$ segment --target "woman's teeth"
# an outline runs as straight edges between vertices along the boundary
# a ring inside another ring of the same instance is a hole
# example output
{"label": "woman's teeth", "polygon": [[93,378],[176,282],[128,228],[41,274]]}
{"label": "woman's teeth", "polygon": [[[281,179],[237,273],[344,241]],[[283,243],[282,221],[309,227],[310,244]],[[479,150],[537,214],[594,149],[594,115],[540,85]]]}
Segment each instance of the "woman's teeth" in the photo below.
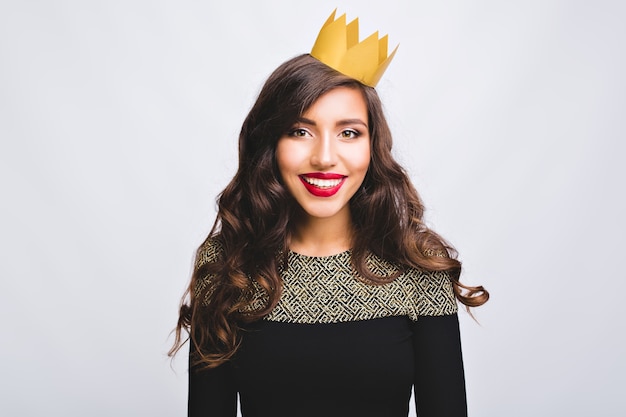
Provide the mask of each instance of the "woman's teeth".
{"label": "woman's teeth", "polygon": [[340,184],[343,179],[323,179],[315,178],[303,177],[304,180],[308,183],[320,188],[331,188],[336,186]]}

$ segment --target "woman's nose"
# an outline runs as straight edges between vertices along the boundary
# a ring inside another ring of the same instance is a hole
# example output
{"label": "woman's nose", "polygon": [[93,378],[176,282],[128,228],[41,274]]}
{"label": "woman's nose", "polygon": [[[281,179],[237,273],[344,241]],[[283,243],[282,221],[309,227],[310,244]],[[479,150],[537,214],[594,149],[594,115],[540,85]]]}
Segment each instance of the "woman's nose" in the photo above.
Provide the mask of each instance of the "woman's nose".
{"label": "woman's nose", "polygon": [[320,137],[312,151],[311,160],[312,166],[322,169],[326,169],[335,166],[337,163],[337,156],[334,142],[330,134],[325,134]]}

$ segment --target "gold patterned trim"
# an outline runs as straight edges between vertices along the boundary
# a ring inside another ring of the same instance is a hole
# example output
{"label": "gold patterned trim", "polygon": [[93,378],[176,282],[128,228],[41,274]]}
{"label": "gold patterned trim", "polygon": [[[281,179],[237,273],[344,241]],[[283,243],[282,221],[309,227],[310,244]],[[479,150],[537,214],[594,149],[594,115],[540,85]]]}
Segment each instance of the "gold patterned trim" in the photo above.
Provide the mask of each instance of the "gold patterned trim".
{"label": "gold patterned trim", "polygon": [[[407,316],[415,322],[421,316],[439,316],[457,313],[457,306],[449,274],[445,272],[429,272],[412,268],[405,271],[390,283],[382,285],[371,285],[357,279],[357,273],[351,263],[351,252],[347,251],[336,255],[321,257],[310,257],[292,252],[288,253],[288,269],[280,272],[283,282],[283,292],[278,304],[264,320],[283,322],[310,324],[355,321],[394,316]],[[373,273],[384,276],[392,275],[398,270],[391,264],[371,254],[367,259],[368,266]],[[198,265],[215,260],[219,250],[214,243],[199,253]],[[265,300],[263,292],[257,287],[257,301],[252,307],[263,304]]]}

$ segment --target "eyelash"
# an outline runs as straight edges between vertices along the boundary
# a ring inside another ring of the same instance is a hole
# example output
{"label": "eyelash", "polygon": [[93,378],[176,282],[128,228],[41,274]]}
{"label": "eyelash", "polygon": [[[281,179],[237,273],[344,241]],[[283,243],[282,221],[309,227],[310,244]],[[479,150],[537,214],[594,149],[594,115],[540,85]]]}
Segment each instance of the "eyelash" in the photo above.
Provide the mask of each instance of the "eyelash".
{"label": "eyelash", "polygon": [[294,128],[289,132],[289,136],[296,137],[305,137],[305,136],[310,133],[305,129],[301,128]]}
{"label": "eyelash", "polygon": [[[341,134],[342,138],[347,139],[354,139],[358,138],[361,134],[359,131],[352,129],[347,129],[341,132]],[[349,134],[349,136],[345,136],[345,134]]]}

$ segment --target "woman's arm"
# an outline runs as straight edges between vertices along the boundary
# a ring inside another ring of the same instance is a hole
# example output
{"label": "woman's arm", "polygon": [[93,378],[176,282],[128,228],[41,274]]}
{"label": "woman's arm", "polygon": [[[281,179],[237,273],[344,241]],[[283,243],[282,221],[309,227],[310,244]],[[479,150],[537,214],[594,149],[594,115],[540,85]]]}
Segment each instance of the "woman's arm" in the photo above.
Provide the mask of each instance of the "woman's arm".
{"label": "woman's arm", "polygon": [[421,316],[413,325],[413,338],[415,358],[415,379],[414,388],[417,413],[418,417],[467,417],[466,396],[463,363],[462,359],[459,326],[457,314],[436,316]]}
{"label": "woman's arm", "polygon": [[213,369],[203,370],[199,367],[191,364],[191,357],[196,348],[190,340],[189,388],[188,395],[188,417],[237,417],[237,412],[236,408],[237,402],[237,391],[235,386],[231,363],[226,362]]}

